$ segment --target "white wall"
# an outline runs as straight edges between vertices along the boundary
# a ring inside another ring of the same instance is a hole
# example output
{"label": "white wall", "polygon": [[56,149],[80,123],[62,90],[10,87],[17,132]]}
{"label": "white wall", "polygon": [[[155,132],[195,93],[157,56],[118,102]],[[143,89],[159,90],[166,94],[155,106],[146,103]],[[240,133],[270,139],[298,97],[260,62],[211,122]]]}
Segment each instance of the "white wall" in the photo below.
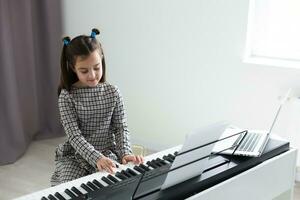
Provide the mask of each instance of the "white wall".
{"label": "white wall", "polygon": [[[106,58],[109,82],[118,85],[122,92],[126,105],[129,125],[133,141],[141,143],[155,149],[162,149],[182,142],[185,134],[195,128],[221,120],[228,120],[241,127],[261,129],[268,129],[275,114],[279,96],[289,87],[300,88],[300,70],[247,64],[241,63],[245,45],[247,21],[248,0],[153,0],[149,1],[143,0],[92,0],[88,1],[72,0],[63,0],[64,31],[66,35],[90,34],[91,28],[98,27],[101,31],[100,39],[103,43]],[[288,115],[279,119],[277,129],[279,133],[288,130],[292,132]]]}

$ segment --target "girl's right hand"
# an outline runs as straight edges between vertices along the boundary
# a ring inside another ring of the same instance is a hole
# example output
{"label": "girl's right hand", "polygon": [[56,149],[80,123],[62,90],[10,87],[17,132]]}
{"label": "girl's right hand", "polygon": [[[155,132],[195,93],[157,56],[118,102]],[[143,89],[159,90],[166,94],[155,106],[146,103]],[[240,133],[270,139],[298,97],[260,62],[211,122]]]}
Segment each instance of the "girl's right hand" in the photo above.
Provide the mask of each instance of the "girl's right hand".
{"label": "girl's right hand", "polygon": [[113,174],[114,172],[114,168],[116,168],[116,166],[112,160],[104,156],[102,156],[97,162],[97,167],[99,171],[105,170],[106,171],[109,173]]}

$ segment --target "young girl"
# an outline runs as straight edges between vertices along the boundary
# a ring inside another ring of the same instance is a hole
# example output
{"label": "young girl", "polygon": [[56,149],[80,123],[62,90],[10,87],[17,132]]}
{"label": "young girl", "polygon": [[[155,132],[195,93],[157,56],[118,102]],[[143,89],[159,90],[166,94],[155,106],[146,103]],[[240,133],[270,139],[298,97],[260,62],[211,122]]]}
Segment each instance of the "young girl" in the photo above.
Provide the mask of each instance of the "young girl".
{"label": "young girl", "polygon": [[90,36],[81,35],[71,40],[68,36],[63,39],[64,44],[61,57],[61,78],[58,90],[58,100],[61,122],[68,139],[56,148],[55,162],[56,166],[54,173],[51,178],[51,184],[52,186],[94,173],[98,170],[113,173],[116,161],[120,162],[124,164],[131,161],[138,165],[143,161],[143,157],[133,155],[129,142],[129,131],[127,127],[126,116],[122,97],[118,88],[110,84],[105,81],[105,73],[106,69],[104,55],[101,45],[95,37],[100,32],[94,28]]}

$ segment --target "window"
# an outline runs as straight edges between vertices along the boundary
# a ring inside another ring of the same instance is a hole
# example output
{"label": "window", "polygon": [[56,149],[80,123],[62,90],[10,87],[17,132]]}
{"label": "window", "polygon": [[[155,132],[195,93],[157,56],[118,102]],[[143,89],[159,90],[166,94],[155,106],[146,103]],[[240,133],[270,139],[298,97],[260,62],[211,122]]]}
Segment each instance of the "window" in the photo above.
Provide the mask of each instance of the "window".
{"label": "window", "polygon": [[260,64],[284,67],[300,68],[300,0],[249,0],[249,6],[247,36],[246,47],[244,61],[248,63]]}

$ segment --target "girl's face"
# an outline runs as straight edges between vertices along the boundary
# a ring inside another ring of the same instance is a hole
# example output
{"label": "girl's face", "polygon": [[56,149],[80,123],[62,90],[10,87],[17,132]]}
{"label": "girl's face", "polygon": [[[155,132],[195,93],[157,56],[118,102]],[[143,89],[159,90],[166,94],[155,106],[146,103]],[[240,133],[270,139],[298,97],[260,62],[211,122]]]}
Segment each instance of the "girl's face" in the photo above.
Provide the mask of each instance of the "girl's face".
{"label": "girl's face", "polygon": [[100,55],[99,50],[95,50],[95,51],[91,53],[88,57],[77,57],[74,72],[76,73],[79,80],[79,85],[84,86],[95,87],[99,82],[101,78],[103,73],[102,68],[102,60]]}

